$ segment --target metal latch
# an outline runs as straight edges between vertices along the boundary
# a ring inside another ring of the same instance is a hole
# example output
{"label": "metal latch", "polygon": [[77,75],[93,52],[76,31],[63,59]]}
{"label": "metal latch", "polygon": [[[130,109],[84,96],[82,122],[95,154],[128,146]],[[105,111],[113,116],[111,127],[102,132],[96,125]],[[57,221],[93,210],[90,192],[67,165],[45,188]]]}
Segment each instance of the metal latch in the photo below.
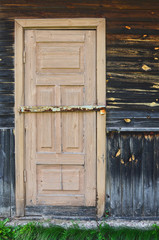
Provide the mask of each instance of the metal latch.
{"label": "metal latch", "polygon": [[92,111],[100,111],[101,114],[105,114],[106,110],[106,106],[94,106],[89,105],[87,106],[23,106],[19,107],[18,111],[21,113],[35,113],[52,112],[54,113],[59,112],[69,112]]}

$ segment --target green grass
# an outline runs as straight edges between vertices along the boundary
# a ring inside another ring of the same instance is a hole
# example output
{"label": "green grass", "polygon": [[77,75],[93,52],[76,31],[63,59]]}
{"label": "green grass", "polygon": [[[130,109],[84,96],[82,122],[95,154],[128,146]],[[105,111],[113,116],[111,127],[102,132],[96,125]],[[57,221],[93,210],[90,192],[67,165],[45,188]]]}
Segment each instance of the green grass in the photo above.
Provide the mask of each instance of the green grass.
{"label": "green grass", "polygon": [[0,240],[8,239],[9,240],[15,239],[16,240],[159,240],[159,226],[153,225],[151,229],[135,229],[126,227],[118,228],[111,227],[105,223],[104,225],[100,224],[97,228],[91,229],[79,228],[78,224],[73,224],[73,226],[66,229],[60,226],[50,225],[47,227],[43,227],[42,223],[32,222],[22,226],[18,226],[14,227],[6,225],[9,220],[0,221]]}

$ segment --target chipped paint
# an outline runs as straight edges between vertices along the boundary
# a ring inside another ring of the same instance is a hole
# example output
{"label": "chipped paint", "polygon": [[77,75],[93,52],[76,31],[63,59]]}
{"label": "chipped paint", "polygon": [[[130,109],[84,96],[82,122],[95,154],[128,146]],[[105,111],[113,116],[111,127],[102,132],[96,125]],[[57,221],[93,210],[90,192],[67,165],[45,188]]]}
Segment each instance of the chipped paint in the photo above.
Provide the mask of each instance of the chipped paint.
{"label": "chipped paint", "polygon": [[158,58],[156,57],[153,59],[158,60]]}
{"label": "chipped paint", "polygon": [[121,164],[124,164],[124,160],[122,158],[121,160]]}
{"label": "chipped paint", "polygon": [[[107,100],[111,101],[115,101],[117,99],[115,98],[107,98]],[[120,99],[119,98],[119,100],[120,100]]]}
{"label": "chipped paint", "polygon": [[149,134],[146,135],[146,133],[144,136],[146,140],[150,140],[150,142],[153,138],[154,140],[154,136]]}
{"label": "chipped paint", "polygon": [[151,87],[158,89],[159,89],[159,85],[154,85]]}
{"label": "chipped paint", "polygon": [[[135,89],[136,92],[150,92],[150,90],[140,89]],[[106,92],[111,93],[113,93],[111,92],[115,93],[115,88],[108,88],[111,89]],[[134,93],[134,89],[126,88],[123,90],[128,91],[133,91]],[[151,90],[151,92],[159,92],[156,90]],[[114,98],[117,100],[122,100],[119,98]],[[153,82],[155,83],[153,84],[159,84],[157,83]],[[108,98],[107,97],[107,99],[108,99]]]}
{"label": "chipped paint", "polygon": [[[152,107],[158,107],[159,105],[159,103],[153,102],[151,103],[133,103],[133,105],[142,105]],[[113,102],[110,104],[114,104],[115,106],[115,104],[120,105],[132,105],[132,103],[125,103],[119,102],[121,103],[117,102]],[[114,109],[114,106],[113,107]],[[107,106],[107,108],[108,108],[108,107]]]}
{"label": "chipped paint", "polygon": [[118,106],[107,106],[107,109],[112,109],[110,108],[116,109],[114,108],[118,109],[121,107]]}
{"label": "chipped paint", "polygon": [[120,156],[121,152],[121,150],[119,149],[116,154],[115,156],[117,157]]}
{"label": "chipped paint", "polygon": [[150,71],[151,69],[152,68],[148,66],[144,64],[143,66],[142,64],[142,69],[145,71]]}
{"label": "chipped paint", "polygon": [[155,47],[154,50],[159,50],[159,47]]}
{"label": "chipped paint", "polygon": [[66,112],[83,111],[97,111],[104,110],[107,108],[104,106],[93,106],[87,105],[89,106],[22,106],[17,110],[21,113],[34,113],[51,112]]}
{"label": "chipped paint", "polygon": [[130,123],[131,121],[131,119],[124,119],[124,120],[126,123]]}
{"label": "chipped paint", "polygon": [[132,28],[129,26],[125,26],[126,29],[130,30]]}
{"label": "chipped paint", "polygon": [[132,160],[131,156],[129,159],[129,162],[133,161]]}
{"label": "chipped paint", "polygon": [[132,154],[132,155],[132,159],[134,162],[135,158],[134,154]]}

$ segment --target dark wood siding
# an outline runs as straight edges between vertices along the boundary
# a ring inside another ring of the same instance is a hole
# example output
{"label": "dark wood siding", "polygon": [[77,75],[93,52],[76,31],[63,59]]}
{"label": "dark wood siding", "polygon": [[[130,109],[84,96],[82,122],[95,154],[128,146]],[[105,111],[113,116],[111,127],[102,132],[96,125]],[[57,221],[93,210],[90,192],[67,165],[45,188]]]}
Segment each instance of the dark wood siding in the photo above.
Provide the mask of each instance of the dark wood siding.
{"label": "dark wood siding", "polygon": [[15,198],[14,194],[15,186],[15,172],[14,151],[14,138],[13,129],[0,129],[0,217],[8,217],[15,214]]}
{"label": "dark wood siding", "polygon": [[159,95],[158,91],[159,87],[158,73],[159,51],[159,5],[155,0],[154,3],[146,1],[142,2],[132,1],[108,1],[104,0],[84,1],[53,1],[47,0],[44,4],[41,0],[35,1],[24,1],[1,0],[0,19],[0,83],[0,126],[9,127],[14,125],[13,104],[14,106],[14,82],[13,64],[14,42],[14,18],[41,18],[84,17],[105,17],[107,20],[107,27],[106,31],[107,35],[107,73],[106,77],[107,85],[107,129],[110,131],[114,130],[125,131],[134,131],[159,130]]}
{"label": "dark wood siding", "polygon": [[107,177],[106,184],[107,182],[106,201],[106,208],[111,216],[138,217],[159,216],[159,200],[158,202],[159,194],[159,134],[157,133],[119,133],[111,132],[107,137]]}
{"label": "dark wood siding", "polygon": [[[1,148],[6,153],[5,157],[1,153],[0,168],[5,170],[1,179],[1,184],[0,215],[6,213],[8,217],[12,211],[14,200],[13,194],[14,184],[14,137],[12,128],[14,127],[14,18],[63,18],[86,17],[103,17],[107,19],[106,39],[107,45],[107,72],[106,76],[107,86],[107,145],[108,149],[107,154],[107,196],[111,196],[106,199],[107,207],[111,209],[111,214],[115,216],[159,216],[157,200],[158,174],[158,165],[159,145],[158,134],[149,135],[144,135],[144,132],[159,131],[159,80],[158,76],[159,52],[159,3],[155,0],[147,1],[109,0],[79,0],[75,1],[71,0],[66,1],[62,0],[0,0],[0,128],[5,128],[0,131],[0,138],[2,142]],[[119,147],[122,152],[115,158]],[[3,168],[4,164],[7,164],[8,168]],[[112,133],[115,129],[119,133]],[[8,186],[4,188],[7,180]]]}

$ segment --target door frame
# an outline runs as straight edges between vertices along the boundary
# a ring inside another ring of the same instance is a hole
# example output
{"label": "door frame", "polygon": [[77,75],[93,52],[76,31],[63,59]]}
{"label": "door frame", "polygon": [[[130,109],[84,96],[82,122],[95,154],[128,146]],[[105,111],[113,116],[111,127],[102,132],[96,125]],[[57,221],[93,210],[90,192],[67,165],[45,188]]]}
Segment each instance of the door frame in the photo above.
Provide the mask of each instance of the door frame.
{"label": "door frame", "polygon": [[[25,29],[92,29],[96,30],[97,41],[96,48],[96,54],[97,70],[96,74],[97,78],[97,105],[106,105],[106,49],[105,42],[106,36],[105,31],[106,27],[105,18],[74,18],[72,19],[15,19],[15,151],[16,173],[16,216],[25,216],[25,185],[24,181],[25,175],[25,133],[24,118],[24,114],[19,113],[18,109],[20,106],[24,106],[24,40],[24,33]],[[97,180],[97,213],[98,217],[102,217],[104,213],[105,209],[105,200],[106,178],[106,113],[101,112],[97,112]]]}

